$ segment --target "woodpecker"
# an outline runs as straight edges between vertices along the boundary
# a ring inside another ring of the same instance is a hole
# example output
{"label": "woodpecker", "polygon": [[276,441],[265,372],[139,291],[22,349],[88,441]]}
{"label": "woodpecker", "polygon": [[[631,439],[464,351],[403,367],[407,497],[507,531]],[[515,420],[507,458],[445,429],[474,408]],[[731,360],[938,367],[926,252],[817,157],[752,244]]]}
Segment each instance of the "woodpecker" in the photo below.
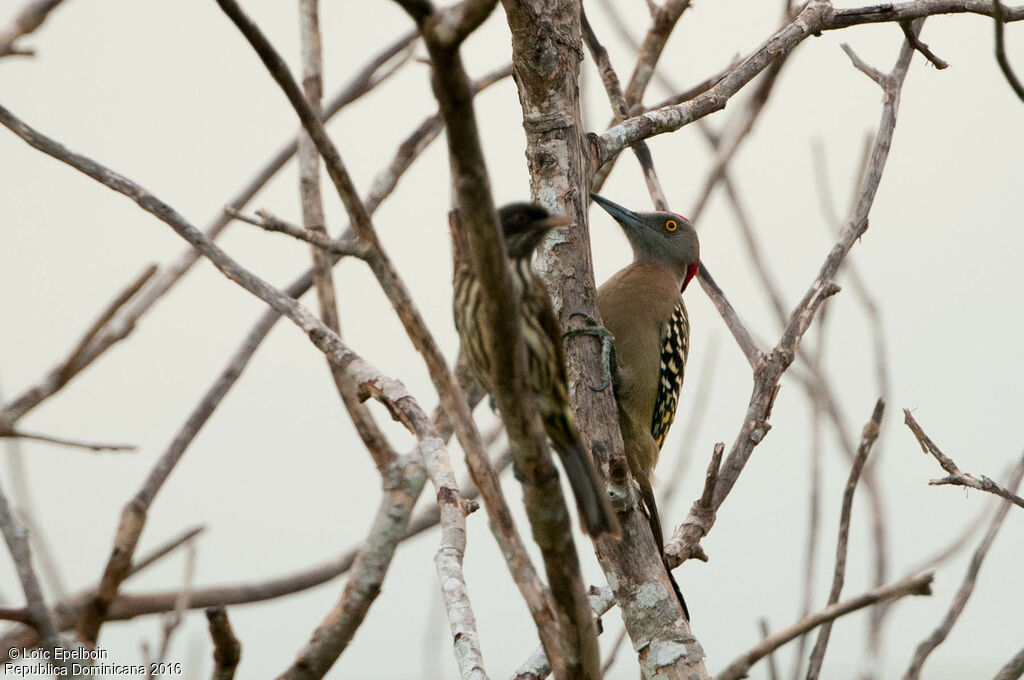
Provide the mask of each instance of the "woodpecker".
{"label": "woodpecker", "polygon": [[[568,405],[567,383],[562,335],[546,289],[532,268],[531,259],[536,247],[551,228],[569,223],[568,219],[550,214],[541,206],[529,203],[513,203],[498,209],[513,286],[519,295],[522,336],[526,347],[529,382],[547,435],[560,457],[574,494],[584,531],[595,538],[605,534],[621,537],[621,530],[591,456],[576,427]],[[474,375],[492,396],[491,376],[493,343],[489,336],[491,328],[484,317],[479,281],[465,255],[460,233],[453,227],[453,241],[455,245],[454,302],[455,323]]]}
{"label": "woodpecker", "polygon": [[675,416],[689,348],[689,319],[681,294],[699,270],[699,244],[695,229],[685,217],[669,212],[635,213],[596,194],[591,194],[592,199],[614,218],[624,231],[633,251],[633,262],[606,281],[597,291],[597,303],[604,326],[613,338],[615,370],[612,376],[625,452],[633,477],[638,483],[657,545],[663,552],[664,540],[652,486],[652,476],[662,446]]}

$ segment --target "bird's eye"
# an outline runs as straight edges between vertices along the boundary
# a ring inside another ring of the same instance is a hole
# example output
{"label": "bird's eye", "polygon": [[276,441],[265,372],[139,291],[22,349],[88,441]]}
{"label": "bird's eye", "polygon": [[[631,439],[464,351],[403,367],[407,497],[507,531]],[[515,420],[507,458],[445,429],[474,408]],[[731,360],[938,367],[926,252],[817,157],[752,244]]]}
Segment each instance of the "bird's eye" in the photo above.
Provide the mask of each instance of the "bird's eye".
{"label": "bird's eye", "polygon": [[668,231],[672,232],[676,230],[678,226],[677,221],[670,219],[665,223],[665,227]]}

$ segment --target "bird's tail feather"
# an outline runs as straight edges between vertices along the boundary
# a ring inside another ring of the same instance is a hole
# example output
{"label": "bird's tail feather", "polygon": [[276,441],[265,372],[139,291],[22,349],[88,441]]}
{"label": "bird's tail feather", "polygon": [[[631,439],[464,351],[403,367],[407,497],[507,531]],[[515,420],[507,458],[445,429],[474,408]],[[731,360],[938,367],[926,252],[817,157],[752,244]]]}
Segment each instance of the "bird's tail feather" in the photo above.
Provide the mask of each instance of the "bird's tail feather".
{"label": "bird's tail feather", "polygon": [[607,534],[617,538],[621,538],[621,529],[605,490],[605,486],[596,471],[590,454],[572,423],[561,414],[555,414],[545,418],[546,429],[554,447],[559,454],[575,498],[584,532],[594,538]]}
{"label": "bird's tail feather", "polygon": [[691,620],[684,597],[668,563],[668,559],[664,552],[664,538],[660,518],[652,485],[649,479],[643,478],[638,479],[642,499],[647,512],[650,527],[670,581],[687,620]]}

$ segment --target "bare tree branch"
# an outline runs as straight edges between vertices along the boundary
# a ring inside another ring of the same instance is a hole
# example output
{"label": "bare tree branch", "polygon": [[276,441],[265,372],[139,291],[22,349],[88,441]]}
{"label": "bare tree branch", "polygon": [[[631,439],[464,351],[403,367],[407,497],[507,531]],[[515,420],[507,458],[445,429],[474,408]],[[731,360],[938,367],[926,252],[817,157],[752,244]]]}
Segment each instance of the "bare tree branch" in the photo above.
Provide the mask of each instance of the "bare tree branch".
{"label": "bare tree branch", "polygon": [[[811,426],[808,481],[810,489],[808,506],[807,537],[803,563],[803,588],[801,598],[800,613],[802,617],[809,615],[811,611],[817,562],[817,549],[819,537],[819,526],[821,521],[822,453],[822,410],[818,397],[809,394]],[[808,638],[806,634],[800,636],[794,654],[792,680],[799,680],[802,675],[804,655]],[[822,310],[817,326],[817,352],[813,360],[820,363],[823,354],[828,315],[827,310]]]}
{"label": "bare tree branch", "polygon": [[0,411],[0,434],[13,429],[14,423],[46,396],[45,392],[53,393],[59,390],[65,385],[88,363],[85,359],[86,350],[100,332],[123,306],[127,304],[154,275],[158,267],[154,264],[149,266],[120,292],[104,309],[82,336],[67,357],[51,370],[47,383],[40,385],[6,404]]}
{"label": "bare tree branch", "polygon": [[992,0],[992,15],[994,20],[995,40],[995,53],[997,61],[1005,77],[1013,90],[1022,101],[1024,101],[1024,87],[1013,70],[1005,53],[1004,30],[1004,22],[1008,20],[1000,0]]}
{"label": "bare tree branch", "polygon": [[364,259],[368,259],[369,245],[357,239],[331,239],[325,232],[295,225],[273,215],[265,210],[258,210],[256,218],[247,216],[226,206],[224,211],[239,221],[259,227],[269,232],[281,233],[309,244],[328,253],[340,256],[348,256]]}
{"label": "bare tree branch", "polygon": [[161,627],[161,638],[158,653],[151,664],[147,663],[147,679],[154,677],[154,666],[161,666],[166,659],[172,637],[181,624],[188,605],[194,581],[196,552],[194,543],[190,542],[186,546],[186,553],[183,583],[173,610],[164,614]]}
{"label": "bare tree branch", "polygon": [[[512,675],[512,680],[542,680],[552,673],[551,666],[545,653],[543,647],[538,647],[533,653]],[[606,586],[604,587],[591,587],[589,598],[589,603],[594,616],[599,618],[609,611],[616,603],[612,589]]]}
{"label": "bare tree branch", "polygon": [[[585,11],[581,11],[581,29],[586,43],[596,63],[614,112],[616,122],[625,119],[629,114],[629,108],[618,78],[611,64],[607,51],[598,39],[587,19]],[[663,211],[669,210],[669,205],[654,168],[651,153],[646,143],[641,141],[631,146],[643,172],[651,196],[656,209]]]}
{"label": "bare tree branch", "polygon": [[35,53],[33,49],[21,47],[15,44],[19,39],[37,30],[45,21],[51,12],[59,6],[65,0],[33,0],[26,3],[6,28],[0,30],[0,58],[7,56],[33,56]]}
{"label": "bare tree branch", "polygon": [[909,410],[904,409],[905,423],[912,432],[925,453],[933,455],[943,469],[948,473],[947,477],[930,481],[929,485],[954,485],[972,488],[988,492],[1001,497],[1024,509],[1024,499],[1009,489],[997,483],[986,476],[977,477],[971,474],[962,472],[953,460],[944,454],[927,435],[913,417]]}
{"label": "bare tree branch", "polygon": [[[713,190],[719,182],[726,179],[727,168],[751,132],[764,109],[779,79],[778,77],[792,52],[777,59],[767,67],[765,74],[754,90],[746,104],[725,126],[726,132],[713,145],[715,149],[715,156],[702,188],[689,216],[694,222],[698,222],[705,208]],[[706,138],[709,132],[705,126],[704,131]]]}
{"label": "bare tree branch", "polygon": [[210,680],[233,680],[241,654],[241,645],[235,636],[224,606],[208,607],[205,612],[207,618],[210,635],[214,645],[214,669]]}
{"label": "bare tree branch", "polygon": [[684,11],[691,5],[690,0],[667,0],[664,4],[656,9],[653,14],[653,21],[645,37],[639,52],[638,58],[625,93],[626,104],[631,108],[640,105],[644,93],[673,29]]}
{"label": "bare tree branch", "polygon": [[[357,386],[341,367],[333,364],[328,359],[328,366],[340,398],[360,438],[366,447],[379,471],[385,470],[396,458],[396,453],[357,393]],[[315,142],[301,130],[298,139],[299,173],[299,190],[304,232],[328,239],[321,196],[319,158]],[[299,7],[303,70],[303,90],[313,114],[321,119],[322,77],[322,63],[318,0],[300,0]],[[332,271],[334,261],[330,254],[315,247],[311,249],[313,280],[317,295],[320,317],[329,328],[341,337],[341,332]],[[355,247],[367,247],[364,242],[356,240]],[[264,219],[269,222],[279,223],[268,215]]]}
{"label": "bare tree branch", "polygon": [[[384,495],[364,545],[357,554],[341,597],[317,628],[292,665],[278,676],[279,680],[292,680],[322,678],[348,645],[380,591],[381,585],[397,546],[406,529],[411,511],[424,485],[425,477],[421,460],[426,454],[424,449],[435,445],[436,439],[419,439],[416,452],[399,457],[386,472],[382,481]],[[408,404],[407,414],[416,418],[418,408],[412,398],[407,395],[400,400]],[[394,381],[396,389],[405,390]]]}
{"label": "bare tree branch", "polygon": [[994,676],[993,680],[1018,680],[1024,673],[1024,647],[1014,657],[1010,659],[1004,667]]}
{"label": "bare tree branch", "polygon": [[[810,0],[793,21],[779,30],[708,91],[690,101],[637,115],[591,138],[593,169],[607,162],[623,149],[641,139],[673,131],[725,107],[727,101],[776,59],[786,54],[806,38],[823,32],[861,24],[913,20],[937,14],[956,13],[993,14],[992,4],[986,0],[919,0],[848,9],[834,9],[827,0]],[[1004,15],[1006,21],[1024,20],[1024,6],[1007,9]]]}
{"label": "bare tree branch", "polygon": [[129,569],[126,578],[131,577],[172,552],[181,546],[189,544],[198,536],[206,530],[205,525],[198,525],[187,530],[154,548],[134,562]]}
{"label": "bare tree branch", "polygon": [[[844,582],[853,499],[860,476],[872,447],[877,438],[884,408],[884,401],[879,397],[869,422],[863,428],[860,445],[850,471],[843,496],[832,585],[828,599],[828,606],[838,602]],[[807,680],[815,680],[819,677],[831,631],[831,623],[826,622],[819,628],[818,635],[810,657]]]}
{"label": "bare tree branch", "polygon": [[[955,596],[946,615],[938,627],[924,640],[918,645],[908,668],[903,676],[903,680],[916,680],[920,677],[923,666],[931,652],[943,643],[962,612],[973,592],[977,577],[983,562],[1011,507],[1011,502],[1007,501],[1003,503],[993,518],[985,535],[973,555],[960,587]],[[1022,458],[1011,475],[1010,488],[1016,489],[1024,476],[1024,458]]]}
{"label": "bare tree branch", "polygon": [[[768,421],[778,389],[778,381],[793,361],[803,336],[824,300],[838,291],[833,278],[856,240],[867,230],[868,218],[887,158],[895,126],[901,90],[914,50],[905,43],[893,71],[884,78],[881,84],[886,94],[879,129],[873,146],[869,168],[863,180],[859,197],[848,218],[839,241],[834,245],[810,288],[794,310],[776,346],[754,370],[755,386],[741,430],[724,464],[714,498],[715,511],[724,502],[755,448],[771,428]],[[698,516],[691,512],[665,548],[672,566],[704,553],[698,550],[700,540],[711,528],[706,515]],[[816,0],[812,0],[808,8],[816,4]]]}
{"label": "bare tree branch", "polygon": [[94,452],[128,452],[137,450],[137,446],[128,444],[117,444],[83,441],[52,436],[12,429],[0,433],[0,437],[15,438],[36,441],[74,448],[90,450]]}
{"label": "bare tree branch", "polygon": [[698,270],[698,279],[705,292],[709,297],[736,341],[752,369],[756,370],[765,363],[765,356],[753,336],[739,317],[735,310],[711,275],[705,263],[701,261]]}
{"label": "bare tree branch", "polygon": [[[397,456],[372,416],[357,394],[357,386],[342,368],[327,361],[340,397],[357,431],[379,470],[383,471]],[[321,119],[322,77],[322,63],[318,0],[301,0],[299,5],[303,64],[303,91],[315,116]],[[327,233],[321,195],[319,164],[320,160],[315,143],[305,131],[300,131],[298,140],[300,199],[305,230],[327,239]],[[328,327],[340,336],[341,332],[332,272],[333,257],[315,247],[311,249],[313,278],[318,300],[320,316]]]}
{"label": "bare tree branch", "polygon": [[890,601],[910,595],[930,595],[933,577],[931,573],[911,577],[883,587],[873,589],[851,599],[831,605],[809,616],[803,618],[786,628],[766,638],[755,647],[742,655],[715,676],[715,680],[738,680],[746,676],[750,668],[759,660],[788,642],[818,626],[852,612],[882,602]]}
{"label": "bare tree branch", "polygon": [[[768,665],[768,680],[779,680],[780,677],[775,657],[774,650],[768,653],[767,657]],[[759,621],[759,628],[763,638],[769,638],[771,634],[768,622],[766,618],[761,618]]]}
{"label": "bare tree branch", "polygon": [[51,659],[55,658],[53,653],[56,648],[62,646],[61,637],[46,604],[33,566],[27,534],[12,513],[2,489],[0,489],[0,528],[11,555],[27,604],[27,614],[24,620],[38,633],[42,645],[49,653]]}
{"label": "bare tree branch", "polygon": [[923,43],[917,35],[913,32],[910,20],[898,22],[908,42],[939,70],[947,69],[949,64],[932,52],[927,44]]}
{"label": "bare tree branch", "polygon": [[[11,503],[18,517],[29,533],[30,546],[35,555],[40,575],[53,598],[62,599],[66,596],[67,590],[50,541],[37,522],[39,515],[34,496],[29,486],[29,477],[24,453],[18,438],[6,438],[4,442],[4,454],[6,465],[6,473],[5,482],[10,485]],[[0,403],[3,399],[2,389],[0,390]]]}
{"label": "bare tree branch", "polygon": [[425,451],[424,464],[436,491],[442,529],[441,544],[435,556],[435,564],[449,624],[455,657],[460,669],[462,680],[488,680],[484,666],[475,616],[471,604],[463,570],[463,560],[466,547],[466,531],[465,516],[467,512],[446,450],[441,444]]}

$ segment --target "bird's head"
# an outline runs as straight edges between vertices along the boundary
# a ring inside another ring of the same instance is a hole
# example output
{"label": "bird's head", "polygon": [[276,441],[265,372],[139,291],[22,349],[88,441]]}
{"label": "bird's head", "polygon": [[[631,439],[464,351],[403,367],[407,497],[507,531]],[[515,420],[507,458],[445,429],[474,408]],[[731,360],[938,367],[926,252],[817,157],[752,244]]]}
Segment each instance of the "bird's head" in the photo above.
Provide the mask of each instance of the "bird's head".
{"label": "bird's head", "polygon": [[551,215],[545,208],[533,203],[519,202],[502,206],[497,212],[502,227],[508,258],[513,259],[529,258],[537,246],[551,228],[568,224],[572,221],[560,215]]}
{"label": "bird's head", "polygon": [[591,193],[592,199],[614,218],[623,229],[633,251],[635,262],[655,263],[665,267],[679,275],[683,290],[697,272],[699,267],[699,242],[695,229],[685,217],[671,212],[657,212],[635,213],[599,195]]}

